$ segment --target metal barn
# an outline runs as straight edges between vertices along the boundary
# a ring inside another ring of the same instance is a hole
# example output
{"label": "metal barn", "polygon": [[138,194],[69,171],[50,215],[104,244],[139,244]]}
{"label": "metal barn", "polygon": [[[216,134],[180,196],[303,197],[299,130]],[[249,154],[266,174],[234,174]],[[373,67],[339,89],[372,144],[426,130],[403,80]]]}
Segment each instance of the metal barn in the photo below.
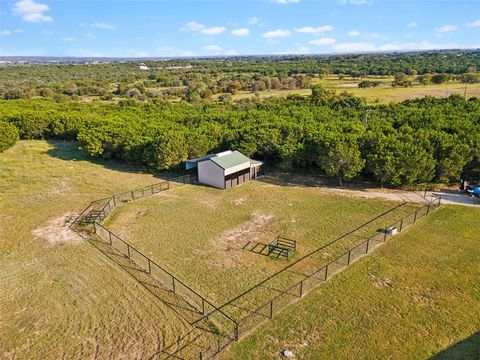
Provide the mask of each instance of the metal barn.
{"label": "metal barn", "polygon": [[218,154],[210,154],[200,158],[188,160],[186,163],[187,170],[197,168],[198,174],[198,182],[207,185],[222,189],[227,189],[245,182],[256,178],[261,174],[263,163],[249,158],[238,151],[226,151]]}

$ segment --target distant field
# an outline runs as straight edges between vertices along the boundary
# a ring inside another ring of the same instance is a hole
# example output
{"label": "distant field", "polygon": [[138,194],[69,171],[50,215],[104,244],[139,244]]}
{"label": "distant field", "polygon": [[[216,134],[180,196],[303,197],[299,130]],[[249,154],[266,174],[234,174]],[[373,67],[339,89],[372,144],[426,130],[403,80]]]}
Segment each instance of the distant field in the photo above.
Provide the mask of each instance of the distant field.
{"label": "distant field", "polygon": [[[220,305],[287,265],[285,260],[274,259],[249,251],[257,244],[268,244],[277,235],[297,240],[298,250],[291,262],[346,233],[367,221],[401,204],[397,202],[378,199],[365,199],[327,194],[312,186],[285,185],[276,177],[266,177],[225,191],[202,186],[188,185],[118,207],[106,222],[106,226],[160,263],[188,284]],[[359,242],[376,233],[378,229],[387,226],[408,213],[417,205],[405,204],[344,239],[340,243],[325,250],[322,256],[326,259],[339,255],[339,251]],[[298,277],[292,276],[281,281],[286,283]]]}
{"label": "distant field", "polygon": [[[313,82],[335,90],[339,93],[343,91],[346,91],[356,96],[365,98],[370,103],[380,103],[384,104],[392,102],[400,102],[407,99],[422,98],[426,96],[443,97],[447,97],[453,94],[459,94],[463,96],[465,92],[465,84],[453,82],[439,85],[429,85],[425,86],[418,84],[414,84],[413,87],[405,88],[401,87],[397,88],[390,86],[394,77],[379,77],[355,78],[347,77],[340,79],[336,76],[330,76],[323,79],[316,79]],[[273,90],[258,92],[260,98],[294,95],[311,96],[311,89],[297,89],[295,90]],[[358,83],[363,80],[377,80],[383,82],[379,87],[364,89],[358,88]],[[466,97],[480,96],[480,83],[467,85],[466,93]],[[255,98],[255,94],[248,92],[240,92],[232,97],[234,99]]]}
{"label": "distant field", "polygon": [[444,206],[398,237],[389,242],[370,256],[355,264],[290,307],[272,321],[265,324],[252,334],[227,350],[219,359],[278,359],[280,350],[289,349],[300,359],[422,359],[445,360],[476,360],[480,358],[480,262],[480,240],[476,226],[480,213],[480,209],[454,206]]}
{"label": "distant field", "polygon": [[173,341],[190,327],[170,309],[157,300],[127,273],[92,246],[66,229],[65,222],[88,205],[90,201],[123,190],[158,181],[150,175],[138,173],[136,169],[118,165],[113,162],[95,164],[84,159],[73,142],[22,141],[0,156],[0,359],[25,359],[144,358],[153,353],[160,347]]}

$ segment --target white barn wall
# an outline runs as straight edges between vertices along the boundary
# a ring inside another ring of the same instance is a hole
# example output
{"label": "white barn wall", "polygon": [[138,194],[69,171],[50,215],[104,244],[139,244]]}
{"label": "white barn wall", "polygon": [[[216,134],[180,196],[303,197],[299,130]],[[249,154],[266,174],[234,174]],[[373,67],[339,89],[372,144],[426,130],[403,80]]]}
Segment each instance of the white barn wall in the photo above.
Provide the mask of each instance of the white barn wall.
{"label": "white barn wall", "polygon": [[203,184],[210,185],[217,188],[224,189],[224,170],[219,166],[210,160],[205,160],[207,161],[202,161],[198,163],[198,181]]}

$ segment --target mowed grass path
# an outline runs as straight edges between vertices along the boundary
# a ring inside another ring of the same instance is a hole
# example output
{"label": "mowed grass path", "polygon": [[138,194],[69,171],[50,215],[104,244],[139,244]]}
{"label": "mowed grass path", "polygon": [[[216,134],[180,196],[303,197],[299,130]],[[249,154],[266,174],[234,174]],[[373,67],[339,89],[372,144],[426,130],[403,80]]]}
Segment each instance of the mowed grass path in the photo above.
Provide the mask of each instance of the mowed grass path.
{"label": "mowed grass path", "polygon": [[[118,207],[106,222],[107,227],[142,251],[193,288],[219,305],[239,294],[302,256],[352,230],[369,220],[401,204],[397,202],[380,199],[364,199],[326,194],[315,187],[280,185],[275,178],[267,177],[225,191],[204,186],[186,185]],[[389,225],[420,204],[402,206],[322,252],[323,259],[330,258],[373,235],[378,229]],[[275,259],[246,250],[244,246],[251,249],[258,243],[266,244],[274,239],[275,234],[297,240],[298,253],[288,261]],[[298,281],[298,275],[288,271],[277,286],[282,287],[292,285],[291,281]],[[298,266],[295,271],[313,272],[313,268],[303,268]],[[319,258],[317,268],[327,263]]]}
{"label": "mowed grass path", "polygon": [[189,328],[174,312],[157,300],[129,275],[90,244],[72,235],[63,225],[70,215],[75,215],[88,205],[91,200],[104,197],[112,193],[159,181],[151,176],[111,162],[95,164],[85,160],[77,150],[75,144],[67,142],[22,141],[0,156],[0,359],[22,359],[143,358],[153,353],[165,343],[169,344]]}
{"label": "mowed grass path", "polygon": [[309,294],[251,335],[234,345],[221,355],[220,359],[278,359],[280,351],[287,348],[293,351],[298,359],[394,359],[477,360],[480,356],[480,238],[477,224],[480,213],[480,209],[452,206],[443,206],[428,217],[421,219],[418,224],[391,240],[372,255],[361,260]]}

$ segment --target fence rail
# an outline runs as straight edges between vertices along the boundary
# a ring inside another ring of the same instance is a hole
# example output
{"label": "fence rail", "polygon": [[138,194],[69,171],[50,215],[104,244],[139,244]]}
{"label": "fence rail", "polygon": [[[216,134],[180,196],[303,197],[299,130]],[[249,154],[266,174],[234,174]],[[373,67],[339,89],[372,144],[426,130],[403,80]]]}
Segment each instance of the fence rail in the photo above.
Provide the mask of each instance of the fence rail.
{"label": "fence rail", "polygon": [[[385,228],[385,230],[372,236],[361,242],[334,259],[318,268],[310,274],[281,292],[273,298],[262,304],[255,309],[249,314],[238,320],[238,327],[239,337],[243,336],[264,322],[270,319],[287,306],[296,300],[302,297],[313,288],[325,282],[337,273],[343,270],[359,259],[363,256],[369,253],[392,236],[388,234]],[[440,206],[441,198],[438,197],[420,208],[395,222],[389,227],[396,227],[400,233],[413,224],[419,219]]]}
{"label": "fence rail", "polygon": [[[198,328],[213,334],[212,330],[207,322],[213,323],[220,333],[214,334],[215,340],[206,348],[196,352],[195,358],[204,359],[212,358],[232,342],[238,340],[238,325],[236,321],[206,298],[194,290],[184,282],[136,248],[101,224],[110,214],[120,204],[156,194],[168,190],[174,186],[195,183],[197,178],[189,174],[169,179],[134,190],[118,193],[106,198],[94,201],[73,221],[72,226],[76,224],[92,223],[96,234],[130,260],[161,283],[166,289],[178,295],[198,313],[200,318],[193,324]],[[157,355],[163,354],[169,356],[166,358],[181,358],[166,350],[162,350]]]}
{"label": "fence rail", "polygon": [[[152,358],[173,359],[209,359],[214,357],[232,342],[244,336],[264,322],[272,318],[290,304],[299,299],[315,287],[327,281],[333,276],[373,250],[394,235],[387,234],[387,228],[396,227],[398,232],[405,230],[421,218],[440,206],[441,198],[432,196],[431,200],[424,205],[385,228],[383,232],[378,232],[357,244],[327,263],[320,266],[284,290],[276,290],[277,294],[273,298],[258,305],[254,304],[254,309],[246,309],[248,314],[239,318],[235,318],[225,312],[225,308],[244,295],[262,286],[266,282],[287,269],[299,261],[315,255],[319,249],[308,254],[221,306],[217,306],[147,256],[101,224],[113,210],[117,206],[122,203],[153,195],[169,189],[176,184],[183,184],[195,182],[195,178],[189,175],[166,180],[142,188],[113,195],[109,198],[102,199],[91,203],[77,218],[74,223],[80,222],[84,219],[89,219],[94,225],[95,231],[100,238],[107,242],[145,271],[156,279],[167,289],[181,296],[201,316],[191,324],[215,336],[209,345],[198,350],[199,344],[195,345],[196,351],[184,358],[181,353],[188,345],[174,349],[171,345],[156,353]],[[213,322],[221,332],[216,334],[211,328],[203,328],[206,322]],[[373,219],[362,226],[366,226]],[[334,241],[342,239],[345,235]]]}

